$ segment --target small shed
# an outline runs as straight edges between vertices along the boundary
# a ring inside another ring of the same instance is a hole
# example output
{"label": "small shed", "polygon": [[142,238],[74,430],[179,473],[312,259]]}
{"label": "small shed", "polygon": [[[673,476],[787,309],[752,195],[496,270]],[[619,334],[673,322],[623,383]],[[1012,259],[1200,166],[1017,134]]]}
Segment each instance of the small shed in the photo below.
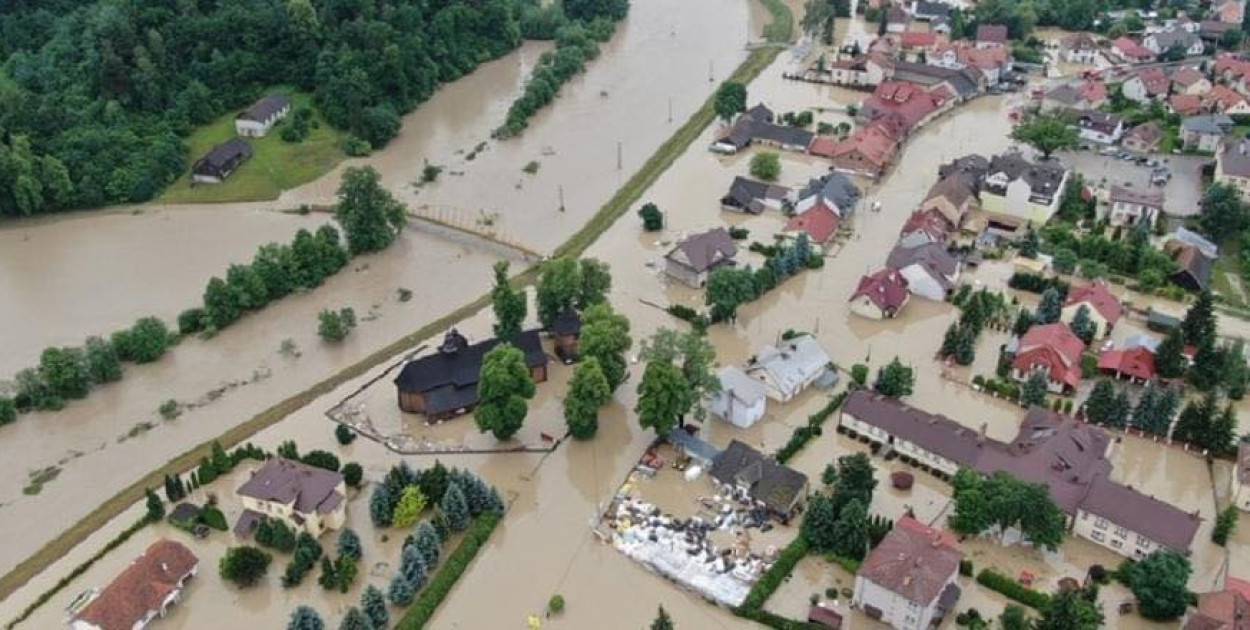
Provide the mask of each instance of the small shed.
{"label": "small shed", "polygon": [[752,426],[762,418],[766,410],[766,386],[761,382],[753,379],[736,366],[726,366],[718,372],[717,377],[721,384],[721,391],[712,396],[708,403],[708,411],[739,428],[746,428]]}
{"label": "small shed", "polygon": [[816,624],[820,626],[835,630],[839,630],[842,626],[843,619],[841,614],[820,604],[810,606],[808,614],[808,622]]}
{"label": "small shed", "polygon": [[579,313],[572,309],[568,309],[558,315],[551,327],[551,332],[554,338],[556,355],[566,364],[570,364],[580,360],[580,332],[582,325]]}
{"label": "small shed", "polygon": [[192,171],[192,182],[197,183],[214,184],[221,183],[233,173],[239,166],[252,157],[252,147],[246,142],[238,138],[234,138],[216,146],[194,164]]}

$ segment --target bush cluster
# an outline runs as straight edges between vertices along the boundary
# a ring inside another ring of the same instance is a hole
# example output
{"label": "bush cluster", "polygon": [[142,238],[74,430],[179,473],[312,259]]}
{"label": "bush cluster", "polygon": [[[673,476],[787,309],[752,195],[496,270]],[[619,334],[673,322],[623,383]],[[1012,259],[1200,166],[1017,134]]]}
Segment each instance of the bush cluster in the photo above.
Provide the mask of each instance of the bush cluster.
{"label": "bush cluster", "polygon": [[1011,599],[1040,611],[1045,610],[1051,600],[1049,595],[1022,585],[1014,579],[996,572],[991,569],[983,569],[977,576],[977,582],[990,589],[998,592]]}
{"label": "bush cluster", "polygon": [[846,392],[842,392],[836,396],[823,408],[810,416],[806,424],[795,429],[787,443],[776,453],[775,458],[779,463],[784,464],[792,458],[812,439],[821,435],[824,422],[840,407],[846,396]]}

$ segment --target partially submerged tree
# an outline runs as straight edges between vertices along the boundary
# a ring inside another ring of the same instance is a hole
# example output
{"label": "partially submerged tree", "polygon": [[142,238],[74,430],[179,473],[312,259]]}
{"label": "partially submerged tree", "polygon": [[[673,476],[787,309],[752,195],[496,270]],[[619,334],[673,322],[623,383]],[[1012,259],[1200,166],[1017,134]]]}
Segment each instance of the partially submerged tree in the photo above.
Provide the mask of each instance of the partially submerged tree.
{"label": "partially submerged tree", "polygon": [[481,433],[489,431],[499,440],[508,440],[521,428],[528,411],[528,400],[534,396],[536,389],[522,352],[508,343],[502,343],[484,356],[478,388],[480,401],[474,413],[475,421]]}
{"label": "partially submerged tree", "polygon": [[678,426],[684,415],[688,413],[695,399],[690,385],[676,366],[663,361],[653,360],[648,363],[638,389],[638,401],[635,408],[641,427],[653,429],[658,436],[665,436]]}
{"label": "partially submerged tree", "polygon": [[1038,114],[1030,117],[1017,125],[1012,133],[1012,138],[1030,145],[1042,153],[1044,159],[1049,159],[1054,152],[1058,150],[1076,147],[1080,142],[1078,130],[1059,115],[1043,114]]}

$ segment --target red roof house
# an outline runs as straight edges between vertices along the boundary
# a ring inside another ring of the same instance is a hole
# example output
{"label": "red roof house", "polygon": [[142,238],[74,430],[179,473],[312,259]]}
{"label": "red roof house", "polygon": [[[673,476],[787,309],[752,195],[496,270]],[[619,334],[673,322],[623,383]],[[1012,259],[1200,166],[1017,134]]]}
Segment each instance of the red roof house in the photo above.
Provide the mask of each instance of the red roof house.
{"label": "red roof house", "polygon": [[909,299],[908,282],[896,269],[884,268],[874,273],[862,277],[855,291],[850,298],[851,310],[860,315],[874,319],[894,318],[902,309]]}
{"label": "red roof house", "polygon": [[1081,355],[1085,348],[1084,342],[1071,331],[1065,323],[1054,323],[1031,327],[1019,341],[1013,362],[1014,375],[1016,379],[1024,381],[1034,371],[1042,370],[1047,374],[1050,390],[1058,392],[1072,392],[1079,386],[1081,379]]}
{"label": "red roof house", "polygon": [[873,125],[859,129],[848,138],[838,143],[828,156],[837,170],[844,172],[872,177],[878,177],[887,167],[897,148],[897,141],[880,126]]}
{"label": "red roof house", "polygon": [[930,32],[908,31],[900,34],[900,43],[903,48],[920,48],[931,47],[937,43],[938,39],[937,33]]}
{"label": "red roof house", "polygon": [[198,558],[182,544],[171,540],[158,540],[126,568],[92,600],[74,616],[74,628],[86,628],[102,630],[131,630],[137,627],[142,627],[155,618],[164,616],[169,606],[178,601],[185,582],[198,571]]}
{"label": "red roof house", "polygon": [[1070,323],[1081,305],[1086,306],[1091,311],[1090,315],[1092,319],[1098,326],[1095,336],[1106,336],[1122,316],[1123,311],[1120,301],[1110,291],[1107,285],[1101,282],[1095,282],[1088,285],[1075,286],[1070,289],[1062,310],[1063,321]]}
{"label": "red roof house", "polygon": [[[853,604],[868,615],[895,627],[909,627],[904,618],[915,619],[915,627],[936,627],[947,613],[953,611],[960,594],[956,581],[963,554],[952,534],[926,525],[905,514],[895,526],[868,555],[856,573]],[[897,603],[900,599],[908,602],[906,606]]]}
{"label": "red roof house", "polygon": [[1175,94],[1170,97],[1168,102],[1171,110],[1174,114],[1185,116],[1193,115],[1201,113],[1204,109],[1203,97],[1198,95],[1180,94]]}
{"label": "red roof house", "polygon": [[953,228],[944,215],[935,207],[928,210],[919,210],[912,213],[900,231],[899,243],[906,247],[910,247],[932,242],[944,242]]}
{"label": "red roof house", "polygon": [[1113,42],[1112,46],[1115,52],[1127,61],[1132,62],[1145,62],[1154,60],[1155,54],[1149,49],[1127,37],[1120,37]]}
{"label": "red roof house", "polygon": [[802,231],[807,233],[812,242],[821,246],[827,245],[837,230],[841,219],[835,211],[823,203],[817,203],[804,211],[793,216],[787,223],[785,227],[785,231]]}
{"label": "red roof house", "polygon": [[1233,115],[1250,113],[1250,106],[1245,97],[1233,90],[1223,85],[1215,85],[1205,95],[1205,103],[1208,109],[1213,112]]}
{"label": "red roof house", "polygon": [[1127,378],[1131,380],[1144,382],[1153,378],[1157,375],[1155,367],[1154,353],[1146,346],[1137,346],[1132,348],[1106,350],[1099,355],[1098,368],[1101,372],[1113,375],[1118,378]]}
{"label": "red roof house", "polygon": [[870,119],[875,118],[885,112],[892,112],[900,115],[905,123],[905,129],[909,132],[939,110],[946,100],[940,93],[934,93],[917,84],[899,81],[884,81],[876,87],[873,95],[864,101],[864,112]]}

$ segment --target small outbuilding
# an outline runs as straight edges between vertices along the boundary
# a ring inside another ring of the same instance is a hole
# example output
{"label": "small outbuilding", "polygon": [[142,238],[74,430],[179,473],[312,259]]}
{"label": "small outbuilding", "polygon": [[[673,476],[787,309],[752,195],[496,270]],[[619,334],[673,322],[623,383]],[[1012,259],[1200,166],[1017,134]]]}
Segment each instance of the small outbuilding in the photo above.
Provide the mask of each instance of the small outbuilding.
{"label": "small outbuilding", "polygon": [[566,364],[571,364],[580,360],[580,333],[582,325],[579,312],[569,309],[561,313],[552,324],[551,330],[555,343],[555,351],[558,357]]}
{"label": "small outbuilding", "polygon": [[734,366],[728,366],[721,369],[717,375],[721,385],[721,391],[712,396],[708,404],[709,411],[729,423],[740,428],[748,428],[764,417],[766,409],[766,386],[761,382],[753,379],[740,369]]}
{"label": "small outbuilding", "polygon": [[241,165],[253,156],[252,147],[246,142],[238,138],[234,138],[216,146],[194,164],[192,171],[192,183],[215,184],[221,183],[228,177]]}
{"label": "small outbuilding", "polygon": [[274,93],[264,97],[236,117],[235,123],[236,133],[242,137],[263,137],[282,119],[291,111],[291,101],[286,95]]}

